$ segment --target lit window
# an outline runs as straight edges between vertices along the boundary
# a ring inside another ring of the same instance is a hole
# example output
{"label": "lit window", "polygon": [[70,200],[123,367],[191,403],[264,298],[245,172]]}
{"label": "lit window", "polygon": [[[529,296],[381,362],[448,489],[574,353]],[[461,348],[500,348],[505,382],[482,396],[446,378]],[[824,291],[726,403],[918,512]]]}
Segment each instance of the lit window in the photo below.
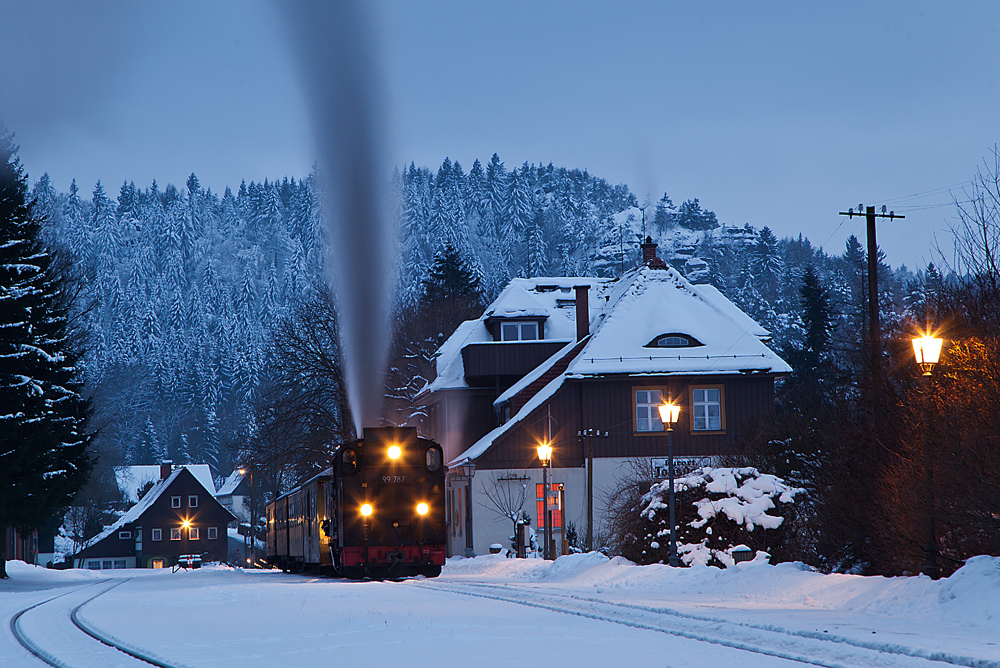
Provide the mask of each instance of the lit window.
{"label": "lit window", "polygon": [[722,406],[722,387],[701,387],[691,389],[692,405],[692,430],[697,431],[720,431],[724,429]]}
{"label": "lit window", "polygon": [[170,535],[171,540],[181,540],[181,528],[171,528],[170,533],[171,531],[171,537]]}
{"label": "lit window", "polygon": [[635,431],[640,432],[663,432],[663,426],[659,417],[658,406],[663,403],[662,390],[635,390]]}
{"label": "lit window", "polygon": [[217,539],[217,527],[207,527],[207,538],[210,540]]}
{"label": "lit window", "polygon": [[181,506],[181,497],[179,496],[172,496],[171,499],[171,507],[174,508],[180,508]]}
{"label": "lit window", "polygon": [[162,529],[155,528],[151,530],[151,541],[162,541]]}
{"label": "lit window", "polygon": [[538,323],[533,321],[531,322],[521,322],[503,323],[501,326],[501,341],[519,341],[538,340]]}
{"label": "lit window", "polygon": [[119,540],[130,540],[132,537],[131,531],[120,531],[119,534]]}
{"label": "lit window", "polygon": [[164,567],[164,563],[163,559],[156,559],[152,560],[152,568],[155,569],[161,569]]}
{"label": "lit window", "polygon": [[188,495],[188,505],[190,508],[194,508],[198,506],[198,495]]}
{"label": "lit window", "polygon": [[200,540],[200,531],[198,527],[191,527],[189,530],[189,534],[190,540]]}

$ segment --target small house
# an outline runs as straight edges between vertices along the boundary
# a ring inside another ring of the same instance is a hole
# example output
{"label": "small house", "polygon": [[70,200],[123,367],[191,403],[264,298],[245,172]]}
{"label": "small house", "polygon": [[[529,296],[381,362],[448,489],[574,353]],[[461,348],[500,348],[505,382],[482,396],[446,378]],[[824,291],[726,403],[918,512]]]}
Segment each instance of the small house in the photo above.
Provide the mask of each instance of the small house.
{"label": "small house", "polygon": [[160,477],[117,522],[87,542],[72,558],[74,567],[96,570],[127,568],[160,568],[174,566],[181,555],[193,554],[200,555],[204,561],[225,561],[228,551],[227,526],[235,517],[215,499],[211,478],[207,479],[210,489],[188,468],[165,463],[160,466]]}

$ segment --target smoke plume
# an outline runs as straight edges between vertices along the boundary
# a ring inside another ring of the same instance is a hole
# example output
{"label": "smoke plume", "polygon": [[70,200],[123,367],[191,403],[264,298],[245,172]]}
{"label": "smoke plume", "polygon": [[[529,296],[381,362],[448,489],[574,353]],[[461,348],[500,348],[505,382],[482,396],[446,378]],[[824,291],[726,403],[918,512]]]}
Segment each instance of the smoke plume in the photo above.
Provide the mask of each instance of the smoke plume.
{"label": "smoke plume", "polygon": [[349,398],[359,434],[362,426],[379,424],[388,341],[387,323],[393,279],[394,234],[387,210],[387,172],[383,167],[380,80],[376,62],[371,18],[361,0],[334,0],[328,1],[286,0],[279,5],[288,29],[288,40],[297,55],[305,94],[309,105],[320,168],[320,189],[325,202],[325,213],[330,229],[328,261],[333,287],[337,294]]}

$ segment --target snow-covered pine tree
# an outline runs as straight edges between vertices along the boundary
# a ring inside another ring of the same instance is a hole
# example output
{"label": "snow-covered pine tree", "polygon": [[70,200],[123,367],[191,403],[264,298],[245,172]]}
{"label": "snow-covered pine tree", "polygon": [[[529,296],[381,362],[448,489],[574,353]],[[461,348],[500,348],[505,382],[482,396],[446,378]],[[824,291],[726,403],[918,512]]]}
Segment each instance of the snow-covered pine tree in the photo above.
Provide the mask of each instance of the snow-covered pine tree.
{"label": "snow-covered pine tree", "polygon": [[[64,508],[87,479],[91,466],[88,449],[91,437],[85,432],[90,404],[81,397],[79,353],[68,318],[69,304],[63,291],[64,280],[56,274],[52,255],[42,246],[40,226],[31,213],[27,199],[27,179],[20,164],[12,133],[0,128],[0,407],[0,528],[11,526],[26,531],[38,528]],[[5,542],[0,547],[0,578],[6,578]]]}

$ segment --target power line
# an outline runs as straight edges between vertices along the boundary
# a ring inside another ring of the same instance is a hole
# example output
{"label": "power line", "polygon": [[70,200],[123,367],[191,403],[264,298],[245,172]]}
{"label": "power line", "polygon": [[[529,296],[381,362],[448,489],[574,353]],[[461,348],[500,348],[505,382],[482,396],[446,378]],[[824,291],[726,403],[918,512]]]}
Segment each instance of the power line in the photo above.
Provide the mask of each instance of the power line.
{"label": "power line", "polygon": [[968,180],[949,185],[898,197],[892,198],[878,198],[877,201],[882,201],[885,205],[908,201],[915,199],[920,199],[948,192],[953,188],[961,186],[973,185],[976,180]]}

